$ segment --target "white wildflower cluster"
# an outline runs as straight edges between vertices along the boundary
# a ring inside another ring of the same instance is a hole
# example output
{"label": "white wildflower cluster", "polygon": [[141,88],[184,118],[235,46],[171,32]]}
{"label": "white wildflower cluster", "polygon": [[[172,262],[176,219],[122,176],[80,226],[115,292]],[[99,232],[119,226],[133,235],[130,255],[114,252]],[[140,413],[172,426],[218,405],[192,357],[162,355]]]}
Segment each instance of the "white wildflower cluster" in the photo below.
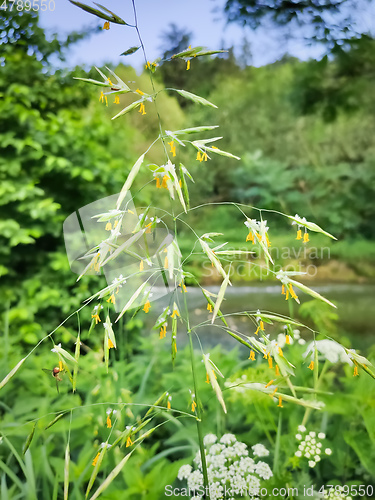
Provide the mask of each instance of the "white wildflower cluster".
{"label": "white wildflower cluster", "polygon": [[348,490],[349,488],[348,486],[344,487],[338,485],[333,488],[328,489],[330,490],[325,490],[323,495],[322,496],[323,499],[332,500],[352,500],[352,497],[347,495],[345,492],[345,489],[348,494]]}
{"label": "white wildflower cluster", "polygon": [[[218,500],[226,498],[232,499],[237,496],[247,494],[254,500],[258,499],[259,492],[261,485],[261,480],[269,480],[272,476],[272,472],[268,464],[258,460],[258,457],[268,456],[269,452],[263,444],[252,445],[252,453],[255,458],[250,457],[246,444],[238,441],[233,434],[224,434],[219,441],[215,434],[208,434],[204,438],[205,451],[211,500]],[[194,459],[196,470],[189,465],[183,465],[178,472],[178,479],[187,481],[188,491],[193,495],[199,490],[202,491],[203,481],[202,465],[200,451]],[[199,500],[199,496],[192,496],[191,500]]]}
{"label": "white wildflower cluster", "polygon": [[342,345],[335,341],[327,339],[316,341],[310,343],[306,351],[303,355],[306,359],[310,354],[312,360],[316,349],[324,358],[333,363],[336,363],[340,361],[352,365],[352,362],[346,351]]}
{"label": "white wildflower cluster", "polygon": [[[326,437],[324,433],[317,433],[313,431],[307,433],[305,426],[301,425],[297,427],[299,432],[295,436],[299,442],[298,449],[295,453],[295,456],[301,458],[303,457],[307,459],[309,467],[313,468],[321,459],[323,445],[322,442]],[[326,448],[323,452],[327,455],[331,455],[332,451],[330,448]]]}

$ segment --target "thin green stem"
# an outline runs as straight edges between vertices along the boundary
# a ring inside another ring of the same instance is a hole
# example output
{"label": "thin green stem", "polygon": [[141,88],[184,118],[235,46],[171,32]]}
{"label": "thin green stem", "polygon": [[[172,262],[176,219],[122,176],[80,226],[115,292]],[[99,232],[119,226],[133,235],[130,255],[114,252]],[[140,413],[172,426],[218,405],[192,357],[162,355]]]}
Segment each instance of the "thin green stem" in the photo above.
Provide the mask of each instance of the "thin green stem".
{"label": "thin green stem", "polygon": [[197,430],[200,450],[202,465],[203,476],[205,491],[206,492],[205,499],[210,500],[209,491],[209,484],[208,479],[207,466],[205,454],[205,450],[203,440],[202,417],[202,411],[201,402],[199,398],[195,365],[193,345],[192,338],[190,327],[188,331],[189,341],[191,362],[192,372],[193,377],[194,391],[197,404],[196,410],[198,418],[196,422],[197,424]]}
{"label": "thin green stem", "polygon": [[[321,385],[321,383],[326,372],[328,368],[328,362],[326,359],[325,364],[324,364],[319,377],[316,384],[314,388],[316,392],[317,391]],[[302,421],[302,425],[306,425],[308,419],[311,413],[312,409],[313,408],[306,408],[304,416]]]}

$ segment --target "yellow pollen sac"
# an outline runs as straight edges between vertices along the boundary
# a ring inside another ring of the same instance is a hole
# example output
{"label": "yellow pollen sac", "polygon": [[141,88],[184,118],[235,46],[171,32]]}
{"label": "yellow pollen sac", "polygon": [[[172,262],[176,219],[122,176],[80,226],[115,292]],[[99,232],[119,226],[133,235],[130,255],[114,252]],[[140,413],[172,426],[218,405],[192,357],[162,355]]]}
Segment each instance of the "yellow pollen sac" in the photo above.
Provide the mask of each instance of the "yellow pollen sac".
{"label": "yellow pollen sac", "polygon": [[265,386],[265,388],[267,388],[271,386],[274,381],[273,378],[271,381],[270,379],[270,383],[269,381]]}
{"label": "yellow pollen sac", "polygon": [[120,104],[120,101],[119,96],[115,96],[114,104]]}
{"label": "yellow pollen sac", "polygon": [[264,236],[266,237],[266,242],[268,247],[272,246],[271,245],[271,243],[269,239],[268,235]]}
{"label": "yellow pollen sac", "polygon": [[106,422],[107,428],[111,428],[112,426],[111,420],[109,415],[107,415],[107,419]]}
{"label": "yellow pollen sac", "polygon": [[144,95],[144,91],[143,93],[140,89],[136,89],[138,90],[134,91],[141,95]]}
{"label": "yellow pollen sac", "polygon": [[108,221],[105,227],[105,230],[108,231],[112,230],[112,224],[109,222]]}
{"label": "yellow pollen sac", "polygon": [[107,20],[107,22],[105,22],[103,26],[103,30],[109,30],[110,28],[110,24]]}
{"label": "yellow pollen sac", "polygon": [[294,291],[291,283],[290,282],[288,289],[289,287],[289,290],[291,297],[297,301],[298,298]]}
{"label": "yellow pollen sac", "polygon": [[354,366],[353,376],[359,376],[358,367],[356,366]]}
{"label": "yellow pollen sac", "polygon": [[197,405],[195,401],[192,402],[191,410],[192,408],[192,412],[195,412],[195,409]]}
{"label": "yellow pollen sac", "polygon": [[251,350],[250,353],[248,360],[249,359],[253,361],[255,360],[255,354],[253,350]]}
{"label": "yellow pollen sac", "polygon": [[110,302],[114,304],[115,304],[116,300],[115,297],[116,296],[112,293],[107,301],[108,303]]}
{"label": "yellow pollen sac", "polygon": [[140,271],[143,271],[144,267],[143,259],[142,261],[141,259],[140,266]]}
{"label": "yellow pollen sac", "polygon": [[260,320],[260,325],[259,325],[261,330],[264,331],[264,324],[262,320]]}
{"label": "yellow pollen sac", "polygon": [[197,160],[201,162],[203,161],[203,159],[200,151],[198,151],[197,154],[196,160]]}
{"label": "yellow pollen sac", "polygon": [[92,465],[93,466],[95,466],[96,465],[100,455],[100,451],[99,451],[93,460]]}
{"label": "yellow pollen sac", "polygon": [[126,447],[128,447],[132,446],[133,443],[129,435],[126,442]]}
{"label": "yellow pollen sac", "polygon": [[112,341],[110,340],[112,339],[108,339],[108,348],[110,349],[115,347]]}
{"label": "yellow pollen sac", "polygon": [[269,354],[267,359],[268,359],[269,368],[272,369],[273,365],[272,360],[272,358]]}
{"label": "yellow pollen sac", "polygon": [[176,316],[180,317],[180,316],[179,312],[175,309],[174,309],[171,316],[173,318],[177,317]]}
{"label": "yellow pollen sac", "polygon": [[278,407],[283,408],[282,401],[281,395],[280,397],[279,395],[279,400]]}
{"label": "yellow pollen sac", "polygon": [[113,86],[113,84],[110,79],[111,78],[107,78],[108,83],[112,86]]}
{"label": "yellow pollen sac", "polygon": [[151,307],[151,305],[149,301],[147,301],[144,306],[143,311],[145,311],[145,313],[148,313]]}
{"label": "yellow pollen sac", "polygon": [[272,394],[269,394],[270,397],[273,398],[277,391],[277,387],[276,386]]}
{"label": "yellow pollen sac", "polygon": [[209,302],[207,305],[207,310],[211,313],[213,311],[212,306]]}
{"label": "yellow pollen sac", "polygon": [[164,263],[164,268],[167,269],[168,269],[168,258],[166,255]]}
{"label": "yellow pollen sac", "polygon": [[208,384],[210,384],[210,381],[208,373],[206,371],[206,381],[204,381]]}
{"label": "yellow pollen sac", "polygon": [[290,336],[288,335],[286,335],[286,344],[290,345]]}
{"label": "yellow pollen sac", "polygon": [[309,242],[309,236],[307,232],[305,232],[303,238],[303,243],[305,243]]}
{"label": "yellow pollen sac", "polygon": [[281,294],[284,295],[285,295],[285,286],[286,285],[282,284],[282,289]]}
{"label": "yellow pollen sac", "polygon": [[254,243],[254,237],[251,231],[250,231],[247,236],[246,238],[246,242],[250,241]]}
{"label": "yellow pollen sac", "polygon": [[145,107],[143,103],[141,103],[140,105],[139,114],[140,112],[143,116],[144,115],[146,114]]}
{"label": "yellow pollen sac", "polygon": [[59,368],[60,372],[63,371],[63,364],[61,360],[59,360]]}
{"label": "yellow pollen sac", "polygon": [[189,70],[190,68],[190,60],[191,59],[187,60],[187,65],[186,70]]}
{"label": "yellow pollen sac", "polygon": [[161,187],[167,189],[168,189],[167,182],[167,181],[171,179],[170,178],[168,175],[164,175],[162,181],[162,183]]}
{"label": "yellow pollen sac", "polygon": [[174,146],[174,142],[173,140],[169,142],[168,141],[168,145],[170,145],[170,151],[172,154],[174,158],[176,155],[176,147]]}
{"label": "yellow pollen sac", "polygon": [[156,177],[156,188],[161,188],[162,186],[160,182],[160,178],[158,177]]}
{"label": "yellow pollen sac", "polygon": [[296,240],[301,240],[302,238],[302,233],[301,229],[298,229],[297,231],[297,235]]}
{"label": "yellow pollen sac", "polygon": [[310,365],[307,367],[311,370],[314,370],[314,361],[311,361]]}
{"label": "yellow pollen sac", "polygon": [[163,325],[160,330],[159,337],[161,339],[166,337],[166,325]]}
{"label": "yellow pollen sac", "polygon": [[103,103],[105,102],[106,104],[107,107],[108,105],[108,101],[107,96],[105,96],[103,92],[102,90],[99,98],[99,101]]}
{"label": "yellow pollen sac", "polygon": [[208,157],[207,153],[205,151],[202,155],[202,160],[207,161]]}
{"label": "yellow pollen sac", "polygon": [[285,297],[286,295],[285,300],[288,300],[289,296],[289,290],[287,290],[285,295]]}
{"label": "yellow pollen sac", "polygon": [[113,228],[115,229],[117,226],[119,221],[117,219],[114,223]]}
{"label": "yellow pollen sac", "polygon": [[258,326],[256,332],[255,330],[255,335],[258,335],[259,329],[260,331],[260,326]]}
{"label": "yellow pollen sac", "polygon": [[91,318],[95,319],[95,323],[98,324],[98,322],[101,322],[99,315],[97,313],[91,316],[93,317]]}
{"label": "yellow pollen sac", "polygon": [[276,376],[279,376],[280,375],[280,371],[278,365],[276,365],[275,372]]}
{"label": "yellow pollen sac", "polygon": [[283,357],[283,352],[281,348],[279,346],[278,351],[279,355]]}

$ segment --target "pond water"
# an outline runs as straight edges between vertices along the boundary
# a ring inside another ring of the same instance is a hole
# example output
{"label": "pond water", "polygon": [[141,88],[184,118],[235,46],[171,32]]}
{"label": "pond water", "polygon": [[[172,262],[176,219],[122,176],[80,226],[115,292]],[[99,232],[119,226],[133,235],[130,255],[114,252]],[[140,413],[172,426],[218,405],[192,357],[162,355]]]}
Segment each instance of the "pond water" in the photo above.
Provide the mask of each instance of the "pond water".
{"label": "pond water", "polygon": [[[344,337],[350,340],[353,348],[361,349],[364,354],[370,346],[375,343],[374,329],[375,319],[375,284],[314,284],[309,286],[336,304],[339,318],[337,325],[337,340]],[[239,312],[245,310],[254,312],[258,309],[289,316],[288,304],[281,294],[279,285],[259,284],[252,286],[236,286],[228,287],[225,295],[226,299],[220,308],[224,314]],[[204,348],[209,348],[219,344],[228,349],[239,344],[220,327],[222,323],[216,319],[217,326],[210,325],[210,315],[207,310],[207,302],[199,288],[189,287],[186,295],[190,317],[191,325],[206,323],[198,328],[197,332]],[[249,335],[254,334],[254,326],[248,318],[241,316],[227,318],[230,327]],[[279,324],[275,324],[266,328],[271,334],[271,338],[282,331]],[[308,320],[298,317],[298,306],[295,302],[294,310],[298,319],[309,326],[313,326]],[[302,304],[312,297],[297,291]],[[148,326],[152,326],[155,316],[150,314],[147,319]],[[211,286],[205,288],[214,293],[218,293],[219,287]],[[307,340],[311,338],[307,330],[303,330],[302,334]],[[179,345],[183,346],[185,336],[181,335],[178,339]]]}

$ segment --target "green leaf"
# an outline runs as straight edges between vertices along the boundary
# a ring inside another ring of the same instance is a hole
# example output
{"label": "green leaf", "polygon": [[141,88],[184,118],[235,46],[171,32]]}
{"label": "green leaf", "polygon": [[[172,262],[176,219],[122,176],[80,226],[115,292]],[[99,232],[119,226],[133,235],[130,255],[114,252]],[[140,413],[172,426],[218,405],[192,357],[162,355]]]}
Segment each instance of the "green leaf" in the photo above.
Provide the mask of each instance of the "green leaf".
{"label": "green leaf", "polygon": [[126,56],[134,53],[141,47],[139,46],[134,46],[132,47],[131,47],[124,52],[119,55]]}
{"label": "green leaf", "polygon": [[91,500],[96,500],[101,494],[112,482],[121,471],[124,466],[131,456],[133,452],[133,449],[129,454],[124,457],[120,462],[111,472],[104,481],[98,488],[94,494],[90,499]]}
{"label": "green leaf", "polygon": [[189,194],[187,184],[185,178],[185,172],[187,172],[187,171],[181,162],[179,165],[179,171],[181,182],[182,187],[182,191],[186,205],[186,206],[188,210],[190,209],[190,205]]}
{"label": "green leaf", "polygon": [[216,395],[219,402],[223,409],[224,413],[227,413],[225,403],[222,396],[222,392],[214,373],[215,372],[222,376],[221,372],[217,368],[212,362],[209,358],[209,355],[203,354],[203,359],[208,376],[212,387]]}
{"label": "green leaf", "polygon": [[75,0],[69,0],[70,2],[85,11],[105,20],[118,24],[126,25],[127,23],[118,16],[111,11],[107,9],[99,4],[95,4],[97,5],[103,10],[109,13],[111,15],[110,16],[104,13],[85,4],[83,4]]}
{"label": "green leaf", "polygon": [[1,389],[5,386],[18,370],[26,359],[26,357],[22,359],[17,363],[17,364],[6,376],[0,383],[0,389]]}
{"label": "green leaf", "polygon": [[143,290],[148,283],[146,282],[145,282],[140,285],[140,286],[134,293],[127,303],[124,307],[116,320],[116,322],[121,318],[126,311],[132,307],[132,305],[134,302],[136,300]]}
{"label": "green leaf", "polygon": [[226,53],[230,51],[227,50],[205,50],[198,52],[196,55],[197,57],[216,54],[222,53]]}
{"label": "green leaf", "polygon": [[74,362],[72,363],[77,363],[76,359],[68,352],[64,349],[58,345],[54,345],[54,350],[64,358],[69,361]]}
{"label": "green leaf", "polygon": [[76,342],[75,353],[75,359],[76,363],[75,363],[73,371],[73,374],[72,389],[74,393],[76,389],[77,378],[78,372],[78,363],[80,355],[80,346],[81,344],[80,339],[80,335],[78,334]]}
{"label": "green leaf", "polygon": [[199,47],[189,48],[176,54],[172,55],[171,59],[182,58],[188,57],[192,57],[203,49],[203,47],[199,46],[197,46]]}
{"label": "green leaf", "polygon": [[35,431],[37,423],[35,422],[31,431],[27,438],[22,452],[24,456],[26,452],[30,446],[31,443],[34,436]]}
{"label": "green leaf", "polygon": [[289,279],[289,282],[296,286],[298,288],[314,298],[321,300],[325,302],[331,306],[335,308],[338,308],[334,304],[324,297],[322,296],[317,292],[304,285],[301,283],[291,279]]}
{"label": "green leaf", "polygon": [[103,82],[98,81],[93,79],[82,78],[78,77],[73,77],[73,79],[79,80],[93,84],[97,86],[106,87],[112,87],[111,84]]}
{"label": "green leaf", "polygon": [[[220,274],[225,279],[227,275],[226,274],[219,260],[205,241],[203,241],[203,237],[198,239],[202,248],[205,254],[206,254],[210,261],[215,267]],[[208,233],[211,234],[216,234],[214,233]]]}
{"label": "green leaf", "polygon": [[85,497],[86,499],[88,495],[91,490],[96,478],[103,460],[105,455],[107,451],[107,448],[108,440],[107,440],[101,451],[97,461],[92,472],[86,491]]}
{"label": "green leaf", "polygon": [[145,154],[142,154],[138,159],[132,168],[122,188],[116,204],[117,211],[121,205],[122,202],[130,188],[131,187],[134,180],[137,175],[144,160],[144,158]]}
{"label": "green leaf", "polygon": [[184,90],[176,89],[170,89],[168,90],[172,90],[176,92],[187,99],[191,100],[194,102],[201,104],[205,106],[209,106],[215,108],[217,108],[217,106],[205,99],[192,93],[188,92]]}
{"label": "green leaf", "polygon": [[272,320],[283,324],[288,325],[288,324],[297,326],[304,327],[304,325],[289,318],[287,318],[266,313],[258,313],[254,314],[249,314],[249,316],[255,316],[259,317],[263,320],[267,319],[271,320],[269,324],[272,324]]}
{"label": "green leaf", "polygon": [[69,443],[68,441],[65,452],[64,473],[64,500],[68,500],[69,486],[69,474],[70,454],[70,450]]}
{"label": "green leaf", "polygon": [[337,238],[325,231],[316,224],[308,221],[302,221],[299,217],[297,218],[294,216],[287,215],[287,217],[295,222],[299,225],[305,227],[311,231],[321,233],[335,240],[337,240]]}
{"label": "green leaf", "polygon": [[134,109],[144,101],[146,99],[140,99],[142,100],[135,101],[129,105],[112,118],[112,120],[113,120],[133,110]]}
{"label": "green leaf", "polygon": [[172,134],[177,136],[179,135],[190,134],[199,132],[203,132],[212,130],[219,127],[220,126],[216,125],[214,126],[200,126],[183,129],[171,132],[172,131],[165,131],[166,135],[168,135]]}
{"label": "green leaf", "polygon": [[216,302],[214,307],[213,314],[211,322],[213,324],[217,315],[218,312],[221,304],[224,298],[225,292],[228,285],[229,284],[230,270],[229,270],[227,275],[225,279],[224,279],[220,288]]}
{"label": "green leaf", "polygon": [[65,416],[65,413],[60,413],[50,422],[49,423],[45,428],[45,430],[49,429],[51,427],[62,418]]}

